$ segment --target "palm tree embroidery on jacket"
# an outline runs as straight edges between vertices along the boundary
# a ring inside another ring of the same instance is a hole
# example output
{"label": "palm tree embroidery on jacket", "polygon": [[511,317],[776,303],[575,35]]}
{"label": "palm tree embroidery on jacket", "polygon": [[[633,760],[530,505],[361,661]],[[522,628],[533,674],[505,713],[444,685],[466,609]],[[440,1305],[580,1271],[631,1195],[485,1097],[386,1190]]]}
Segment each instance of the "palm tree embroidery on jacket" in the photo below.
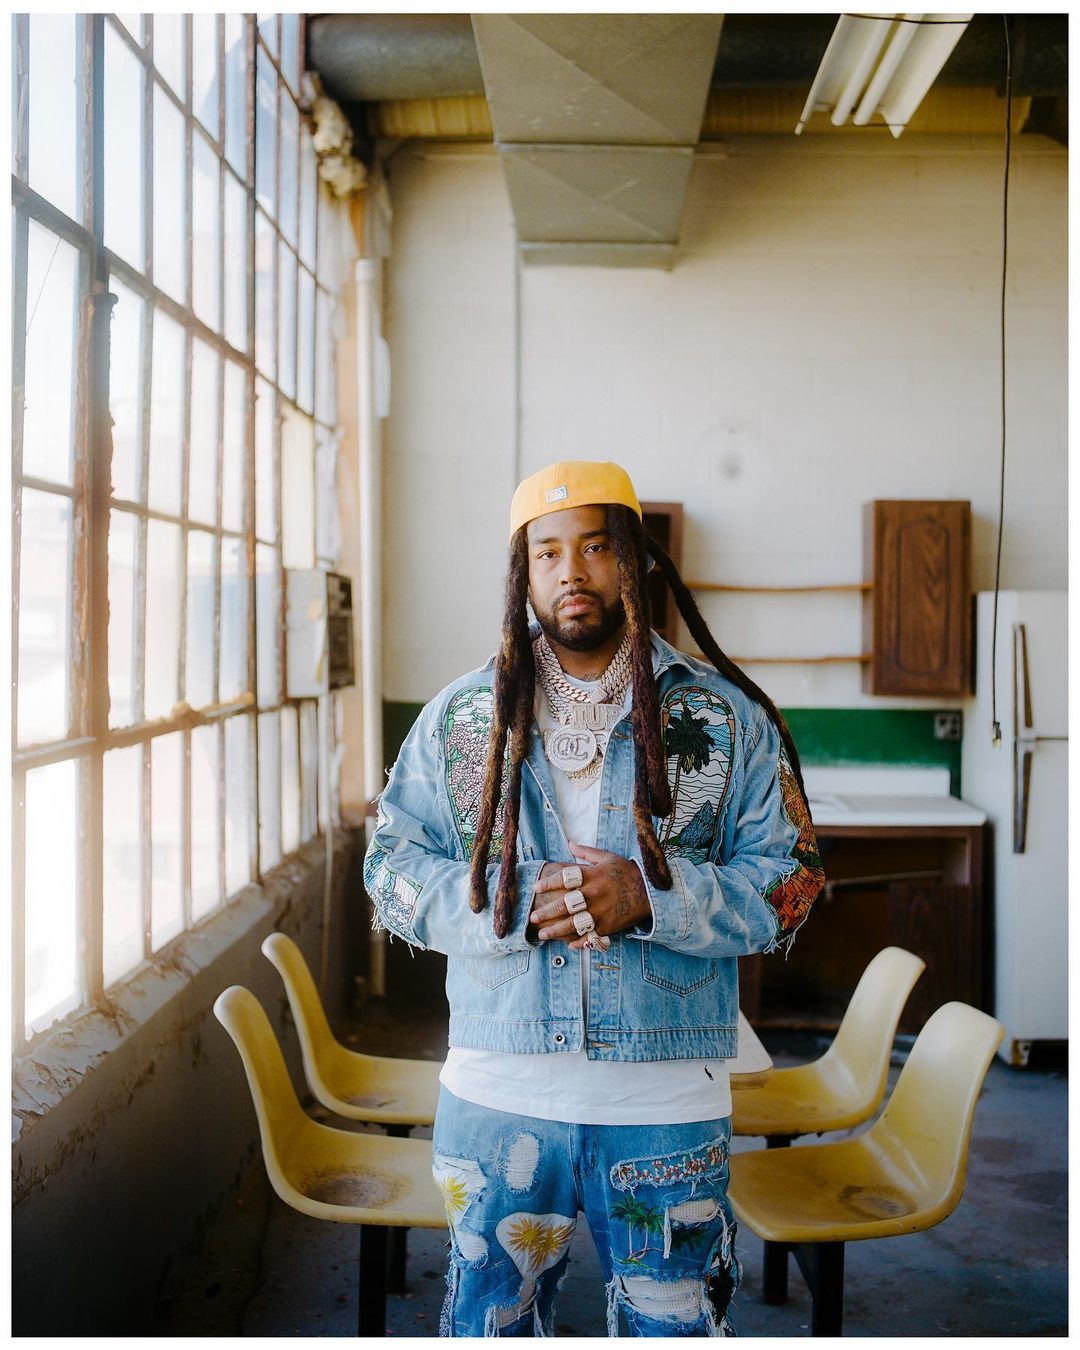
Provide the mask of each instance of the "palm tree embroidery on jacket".
{"label": "palm tree embroidery on jacket", "polygon": [[674,690],[662,705],[663,735],[672,790],[672,812],[665,822],[661,841],[666,853],[700,863],[709,859],[729,783],[736,722],[730,705],[719,695],[698,685]]}
{"label": "palm tree embroidery on jacket", "polygon": [[788,875],[777,880],[766,890],[764,897],[776,911],[782,932],[793,935],[805,918],[822,888],[825,878],[812,821],[799,788],[785,750],[781,747],[777,768],[785,817],[798,833],[789,855],[796,860],[796,865]]}
{"label": "palm tree embroidery on jacket", "polygon": [[[488,743],[493,715],[493,693],[490,688],[474,686],[460,690],[451,699],[445,712],[444,737],[448,793],[466,857],[471,857],[476,834],[484,781]],[[507,776],[504,770],[499,806],[490,847],[490,857],[495,860],[501,854],[503,814],[506,796]]]}

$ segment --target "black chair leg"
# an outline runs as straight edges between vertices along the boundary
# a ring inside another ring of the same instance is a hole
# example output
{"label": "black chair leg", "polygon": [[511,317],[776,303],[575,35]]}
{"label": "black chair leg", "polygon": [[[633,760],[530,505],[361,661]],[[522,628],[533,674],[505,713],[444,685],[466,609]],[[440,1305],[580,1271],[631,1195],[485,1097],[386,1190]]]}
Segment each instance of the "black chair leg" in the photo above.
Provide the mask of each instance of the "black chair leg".
{"label": "black chair leg", "polygon": [[[395,1227],[388,1232],[388,1261],[387,1292],[394,1295],[401,1295],[407,1292],[407,1236],[409,1229],[402,1227]],[[412,1127],[408,1125],[391,1125],[386,1127],[387,1135],[391,1137],[409,1137]]]}
{"label": "black chair leg", "polygon": [[844,1242],[826,1243],[801,1244],[792,1248],[811,1294],[812,1304],[811,1335],[817,1337],[842,1336],[844,1265]]}
{"label": "black chair leg", "polygon": [[764,1248],[762,1287],[762,1301],[769,1305],[780,1305],[786,1303],[788,1295],[788,1246],[784,1243],[765,1241]]}
{"label": "black chair leg", "polygon": [[[768,1305],[780,1305],[786,1303],[788,1295],[788,1245],[781,1243],[765,1241],[762,1274],[762,1301]],[[772,1136],[766,1138],[766,1149],[790,1147],[793,1136]]]}
{"label": "black chair leg", "polygon": [[358,1310],[358,1335],[363,1336],[385,1337],[386,1324],[387,1270],[387,1230],[385,1226],[361,1225],[360,1234]]}

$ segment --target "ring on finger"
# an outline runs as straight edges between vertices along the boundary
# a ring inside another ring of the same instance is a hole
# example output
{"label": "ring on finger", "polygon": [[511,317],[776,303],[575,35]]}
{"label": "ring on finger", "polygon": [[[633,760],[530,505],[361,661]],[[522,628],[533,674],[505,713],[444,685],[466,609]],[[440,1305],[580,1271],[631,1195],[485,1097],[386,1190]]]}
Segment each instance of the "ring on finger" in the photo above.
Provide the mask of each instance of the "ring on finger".
{"label": "ring on finger", "polygon": [[564,888],[569,890],[582,885],[583,877],[581,866],[569,865],[562,868],[562,879]]}
{"label": "ring on finger", "polygon": [[573,914],[573,921],[575,929],[579,936],[583,936],[588,933],[592,932],[595,928],[595,921],[587,909]]}
{"label": "ring on finger", "polygon": [[611,941],[610,937],[601,935],[593,932],[584,941],[583,946],[591,951],[605,951],[609,949],[611,945]]}
{"label": "ring on finger", "polygon": [[585,910],[587,902],[581,889],[575,889],[567,892],[564,898],[566,908],[568,913],[575,914],[581,911]]}

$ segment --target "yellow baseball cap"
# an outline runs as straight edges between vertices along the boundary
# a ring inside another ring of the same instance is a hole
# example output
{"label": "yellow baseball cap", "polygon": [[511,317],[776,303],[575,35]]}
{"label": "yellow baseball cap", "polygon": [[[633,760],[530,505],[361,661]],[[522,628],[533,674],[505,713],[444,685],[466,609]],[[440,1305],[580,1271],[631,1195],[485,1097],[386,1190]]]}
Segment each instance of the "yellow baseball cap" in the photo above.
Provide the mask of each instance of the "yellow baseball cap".
{"label": "yellow baseball cap", "polygon": [[641,518],[642,510],[630,477],[622,467],[612,462],[574,461],[559,461],[525,478],[518,486],[512,500],[510,514],[510,539],[521,526],[534,519],[556,511],[590,505],[622,504],[630,508]]}

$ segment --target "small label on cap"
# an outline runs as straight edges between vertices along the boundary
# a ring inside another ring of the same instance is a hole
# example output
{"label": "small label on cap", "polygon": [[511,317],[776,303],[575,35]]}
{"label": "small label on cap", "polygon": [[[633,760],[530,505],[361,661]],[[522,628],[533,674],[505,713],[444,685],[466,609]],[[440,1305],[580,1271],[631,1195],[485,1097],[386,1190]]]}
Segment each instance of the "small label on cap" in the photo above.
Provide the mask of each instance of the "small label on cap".
{"label": "small label on cap", "polygon": [[568,495],[568,489],[566,485],[561,485],[545,491],[545,499],[548,504],[567,499]]}

